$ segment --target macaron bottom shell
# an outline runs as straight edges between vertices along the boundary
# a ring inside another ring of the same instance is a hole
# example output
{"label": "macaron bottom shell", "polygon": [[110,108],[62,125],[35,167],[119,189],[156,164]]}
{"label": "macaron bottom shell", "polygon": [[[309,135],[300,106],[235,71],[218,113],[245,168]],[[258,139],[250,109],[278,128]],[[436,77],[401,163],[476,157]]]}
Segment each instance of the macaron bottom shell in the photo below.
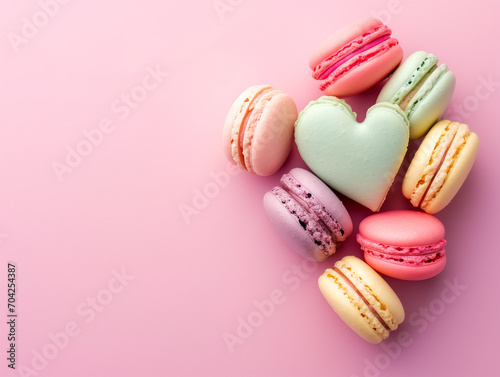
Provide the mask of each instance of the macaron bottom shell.
{"label": "macaron bottom shell", "polygon": [[446,255],[444,254],[438,259],[428,264],[412,265],[406,265],[383,260],[367,252],[364,253],[364,258],[367,264],[377,271],[387,276],[403,280],[416,281],[428,279],[434,277],[444,270],[446,263]]}

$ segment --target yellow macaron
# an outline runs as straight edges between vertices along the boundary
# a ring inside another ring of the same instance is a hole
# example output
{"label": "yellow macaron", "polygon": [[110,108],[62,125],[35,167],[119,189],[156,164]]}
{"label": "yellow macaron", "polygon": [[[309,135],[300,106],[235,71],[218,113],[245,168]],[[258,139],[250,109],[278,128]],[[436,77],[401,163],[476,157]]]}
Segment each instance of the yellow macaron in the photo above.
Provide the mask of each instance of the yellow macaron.
{"label": "yellow macaron", "polygon": [[448,205],[459,190],[467,177],[473,165],[478,152],[479,144],[479,137],[474,133],[469,131],[469,127],[465,124],[448,120],[442,120],[435,124],[428,133],[417,151],[405,175],[402,187],[403,195],[408,198],[414,207],[419,207],[429,214],[437,213]]}

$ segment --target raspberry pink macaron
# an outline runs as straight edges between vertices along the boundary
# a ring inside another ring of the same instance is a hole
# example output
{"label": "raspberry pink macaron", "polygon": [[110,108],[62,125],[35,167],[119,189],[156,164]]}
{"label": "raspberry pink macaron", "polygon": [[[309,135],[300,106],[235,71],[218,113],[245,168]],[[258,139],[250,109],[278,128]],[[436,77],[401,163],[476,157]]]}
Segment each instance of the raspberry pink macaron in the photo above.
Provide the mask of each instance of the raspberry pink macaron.
{"label": "raspberry pink macaron", "polygon": [[226,118],[223,131],[223,145],[225,154],[228,160],[235,164],[240,168],[256,175],[265,176],[273,174],[282,166],[289,154],[293,143],[294,124],[297,118],[297,109],[294,101],[290,96],[268,85],[256,85],[245,90],[236,100],[231,107]]}
{"label": "raspberry pink macaron", "polygon": [[367,18],[344,27],[336,32],[319,45],[310,57],[309,64],[313,78],[319,81],[321,90],[328,96],[347,97],[361,92],[368,89],[388,76],[399,64],[403,57],[403,51],[397,39],[391,37],[391,29],[376,18]]}
{"label": "raspberry pink macaron", "polygon": [[444,238],[445,228],[439,219],[427,213],[405,210],[397,210],[375,214],[367,217],[360,222],[357,240],[364,252],[365,261],[373,268],[379,272],[388,276],[405,280],[422,280],[430,278],[440,273],[444,268],[446,264],[445,246],[446,242]]}
{"label": "raspberry pink macaron", "polygon": [[342,203],[330,188],[314,175],[305,169],[295,168],[281,177],[281,186],[277,186],[265,194],[263,202],[265,210],[271,222],[278,232],[293,250],[310,260],[321,261],[334,253],[339,245],[351,234],[353,227],[350,216]]}

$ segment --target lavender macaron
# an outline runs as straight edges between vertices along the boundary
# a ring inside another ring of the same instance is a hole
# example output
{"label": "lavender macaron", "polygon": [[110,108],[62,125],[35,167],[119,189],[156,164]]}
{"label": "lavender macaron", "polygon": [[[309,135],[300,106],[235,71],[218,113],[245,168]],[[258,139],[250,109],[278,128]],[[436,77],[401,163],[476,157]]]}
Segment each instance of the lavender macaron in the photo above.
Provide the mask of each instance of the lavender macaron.
{"label": "lavender macaron", "polygon": [[343,204],[331,189],[312,173],[304,169],[294,168],[288,173],[283,175],[280,181],[282,186],[276,186],[265,194],[263,201],[265,210],[271,222],[282,237],[297,253],[310,260],[321,261],[335,253],[337,248],[351,233],[353,229],[352,221],[349,214]]}

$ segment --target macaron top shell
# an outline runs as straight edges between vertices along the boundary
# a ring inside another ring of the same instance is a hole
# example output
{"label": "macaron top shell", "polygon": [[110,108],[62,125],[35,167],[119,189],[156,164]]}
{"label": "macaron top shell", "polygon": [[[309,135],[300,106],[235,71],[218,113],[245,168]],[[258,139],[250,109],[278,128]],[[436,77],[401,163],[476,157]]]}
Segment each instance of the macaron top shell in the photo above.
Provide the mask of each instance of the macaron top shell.
{"label": "macaron top shell", "polygon": [[411,247],[429,245],[439,242],[444,238],[445,232],[444,226],[439,219],[426,213],[416,211],[402,210],[395,210],[374,214],[362,220],[359,226],[359,233],[364,237],[372,241],[388,245],[404,247]]}
{"label": "macaron top shell", "polygon": [[317,47],[310,56],[309,63],[309,67],[314,70],[315,67],[330,56],[334,52],[340,49],[350,42],[366,32],[371,30],[378,26],[384,25],[381,21],[375,18],[364,18],[341,28],[331,35],[320,44]]}

